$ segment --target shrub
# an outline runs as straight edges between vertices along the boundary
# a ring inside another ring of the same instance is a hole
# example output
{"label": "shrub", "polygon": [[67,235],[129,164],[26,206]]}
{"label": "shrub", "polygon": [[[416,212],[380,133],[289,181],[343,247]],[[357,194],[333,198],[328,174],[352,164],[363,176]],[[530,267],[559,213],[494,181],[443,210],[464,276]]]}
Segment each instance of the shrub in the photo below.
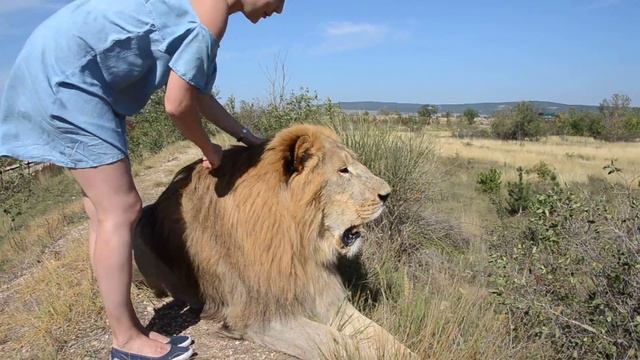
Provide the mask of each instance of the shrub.
{"label": "shrub", "polygon": [[550,183],[556,185],[557,183],[557,174],[549,164],[543,161],[536,164],[529,169],[525,170],[525,173],[530,174],[535,174],[539,180],[545,183]]}
{"label": "shrub", "polygon": [[593,112],[584,110],[578,110],[574,108],[570,108],[567,112],[560,114],[557,120],[557,130],[559,134],[573,136],[581,136],[600,137],[604,130],[604,126],[602,116]]}
{"label": "shrub", "polygon": [[35,186],[36,178],[31,174],[27,170],[23,165],[19,165],[19,167],[11,172],[3,175],[0,181],[0,210],[10,221],[9,227],[13,227],[16,220],[22,215],[25,210],[25,201],[31,197]]}
{"label": "shrub", "polygon": [[498,300],[512,318],[514,333],[522,342],[545,341],[552,347],[559,358],[594,359],[621,359],[632,358],[638,354],[640,341],[640,197],[638,192],[610,185],[602,193],[602,182],[595,193],[586,188],[555,186],[543,192],[534,192],[524,217],[502,219],[501,226],[493,231],[490,243],[491,259],[491,282]]}
{"label": "shrub", "polygon": [[[278,131],[295,123],[302,122],[318,122],[323,114],[325,108],[319,103],[317,94],[311,91],[307,88],[303,88],[297,93],[291,93],[287,96],[283,96],[276,102],[273,101],[265,105],[257,103],[244,103],[244,108],[241,103],[239,115],[240,121],[265,136],[272,136]],[[334,110],[332,103],[328,108],[333,112]]]}
{"label": "shrub", "polygon": [[472,126],[475,121],[475,120],[479,115],[478,111],[472,108],[468,108],[464,110],[463,115],[463,116],[468,124]]}
{"label": "shrub", "polygon": [[640,138],[640,109],[631,108],[631,98],[623,94],[613,94],[610,99],[604,99],[600,104],[600,115],[603,120],[604,128],[599,137],[607,141],[631,141]]}
{"label": "shrub", "polygon": [[532,201],[532,191],[530,183],[523,181],[523,174],[525,169],[519,166],[516,170],[518,173],[518,182],[507,182],[506,187],[507,191],[506,206],[506,211],[512,215],[519,215],[524,211],[528,210],[529,206]]}
{"label": "shrub", "polygon": [[58,167],[52,167],[34,174],[22,166],[16,170],[3,175],[0,181],[0,220],[4,217],[7,223],[0,227],[0,243],[9,238],[11,234],[21,230],[24,226],[57,206],[72,202],[80,196],[79,188],[69,173]]}
{"label": "shrub", "polygon": [[481,172],[477,175],[477,181],[476,179],[477,189],[480,193],[482,193],[495,196],[500,194],[501,186],[502,182],[501,177],[502,175],[500,171],[495,168],[490,168],[489,170]]}
{"label": "shrub", "polygon": [[430,105],[426,104],[428,105],[423,105],[418,109],[417,113],[420,120],[427,125],[431,124],[432,119],[437,115],[438,111],[438,106],[434,105]]}
{"label": "shrub", "polygon": [[[495,207],[498,215],[519,215],[524,212],[529,210],[531,204],[536,193],[545,191],[559,185],[557,181],[557,176],[553,169],[546,162],[539,162],[529,169],[518,167],[516,169],[518,180],[514,182],[506,182],[506,196],[503,197],[501,190],[501,175],[500,171],[494,168],[478,173],[476,180],[476,191],[480,193],[488,195],[490,203]],[[535,178],[529,179],[525,179],[524,175],[535,175]]]}
{"label": "shrub", "polygon": [[543,125],[542,120],[538,115],[538,113],[532,104],[527,102],[520,102],[514,108],[495,114],[491,127],[494,136],[504,140],[515,140],[536,139],[543,135]]}

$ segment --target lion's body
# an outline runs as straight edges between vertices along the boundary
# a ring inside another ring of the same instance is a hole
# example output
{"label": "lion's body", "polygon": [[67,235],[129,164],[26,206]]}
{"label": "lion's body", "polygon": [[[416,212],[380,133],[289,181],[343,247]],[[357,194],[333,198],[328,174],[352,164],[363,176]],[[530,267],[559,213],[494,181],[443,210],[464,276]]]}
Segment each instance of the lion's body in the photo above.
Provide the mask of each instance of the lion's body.
{"label": "lion's body", "polygon": [[[354,247],[347,239],[353,228],[379,215],[389,191],[388,185],[356,162],[331,131],[320,127],[300,125],[279,133],[265,149],[237,147],[225,151],[223,164],[211,173],[196,162],[182,169],[155,203],[145,208],[136,230],[134,250],[137,265],[149,285],[156,290],[166,290],[175,298],[187,301],[192,307],[203,307],[202,317],[223,321],[230,334],[251,339],[302,358],[320,358],[320,351],[334,353],[336,345],[355,351],[366,352],[358,343],[330,325],[346,315],[363,317],[353,324],[382,331],[385,335],[371,334],[380,341],[398,346],[393,338],[345,302],[347,294],[334,265],[341,254],[350,255]],[[346,165],[351,171],[346,178]]]}

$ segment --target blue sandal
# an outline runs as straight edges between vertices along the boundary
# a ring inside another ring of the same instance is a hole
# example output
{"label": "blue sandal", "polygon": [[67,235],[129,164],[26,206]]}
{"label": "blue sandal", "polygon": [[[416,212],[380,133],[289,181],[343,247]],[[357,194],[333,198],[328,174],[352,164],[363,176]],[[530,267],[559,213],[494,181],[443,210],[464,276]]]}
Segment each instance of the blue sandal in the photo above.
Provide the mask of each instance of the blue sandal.
{"label": "blue sandal", "polygon": [[159,357],[154,357],[144,356],[132,353],[127,352],[113,348],[111,350],[111,360],[186,360],[190,358],[194,351],[190,348],[184,347],[180,347],[172,345],[169,351],[165,354]]}
{"label": "blue sandal", "polygon": [[175,336],[171,336],[168,342],[166,343],[168,344],[180,347],[186,347],[192,344],[193,343],[192,339],[188,336],[182,335],[179,335]]}

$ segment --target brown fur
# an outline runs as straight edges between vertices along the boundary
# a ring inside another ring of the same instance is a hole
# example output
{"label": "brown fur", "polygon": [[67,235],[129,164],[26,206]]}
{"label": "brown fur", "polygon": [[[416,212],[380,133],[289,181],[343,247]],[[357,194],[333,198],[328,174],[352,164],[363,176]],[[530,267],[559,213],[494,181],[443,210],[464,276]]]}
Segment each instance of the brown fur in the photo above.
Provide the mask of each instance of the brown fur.
{"label": "brown fur", "polygon": [[[136,230],[134,249],[136,262],[147,283],[158,292],[167,291],[175,298],[185,300],[194,307],[204,307],[203,317],[223,321],[231,335],[245,337],[302,358],[315,359],[330,353],[359,352],[366,358],[378,358],[371,351],[373,341],[380,350],[411,354],[385,331],[358,312],[346,301],[347,293],[335,268],[339,256],[352,254],[356,246],[346,245],[342,240],[343,232],[373,219],[382,211],[384,197],[390,192],[389,186],[356,161],[331,130],[319,126],[299,125],[280,132],[264,149],[237,147],[224,151],[222,166],[210,173],[197,162],[181,169],[154,205],[146,207]],[[358,334],[367,334],[366,338],[358,338]]]}

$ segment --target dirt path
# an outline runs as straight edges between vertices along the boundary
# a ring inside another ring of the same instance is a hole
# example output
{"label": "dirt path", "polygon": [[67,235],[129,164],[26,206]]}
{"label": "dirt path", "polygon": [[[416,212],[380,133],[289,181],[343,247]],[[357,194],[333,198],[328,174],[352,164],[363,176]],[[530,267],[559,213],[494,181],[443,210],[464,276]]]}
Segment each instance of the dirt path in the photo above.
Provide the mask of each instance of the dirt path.
{"label": "dirt path", "polygon": [[[246,341],[224,338],[215,334],[218,324],[200,319],[188,309],[175,303],[171,298],[159,299],[140,284],[136,284],[133,293],[133,302],[140,319],[150,329],[167,334],[186,334],[194,339],[195,359],[294,359],[288,356]],[[136,185],[145,204],[153,202],[166,186],[178,169],[200,157],[200,152],[192,146],[182,143],[171,147],[160,154],[146,161],[142,165],[134,167],[134,174]],[[20,301],[14,294],[14,290],[26,279],[38,269],[39,264],[63,255],[69,246],[88,237],[88,228],[85,221],[65,230],[59,241],[51,245],[32,269],[27,269],[21,276],[13,277],[12,281],[1,288],[0,297],[6,305],[8,301]],[[72,342],[60,351],[66,358],[103,359],[108,358],[111,341],[109,332],[103,324],[95,324],[82,338]],[[13,352],[9,352],[10,346],[0,343],[0,354],[7,353],[9,357],[17,355]]]}

